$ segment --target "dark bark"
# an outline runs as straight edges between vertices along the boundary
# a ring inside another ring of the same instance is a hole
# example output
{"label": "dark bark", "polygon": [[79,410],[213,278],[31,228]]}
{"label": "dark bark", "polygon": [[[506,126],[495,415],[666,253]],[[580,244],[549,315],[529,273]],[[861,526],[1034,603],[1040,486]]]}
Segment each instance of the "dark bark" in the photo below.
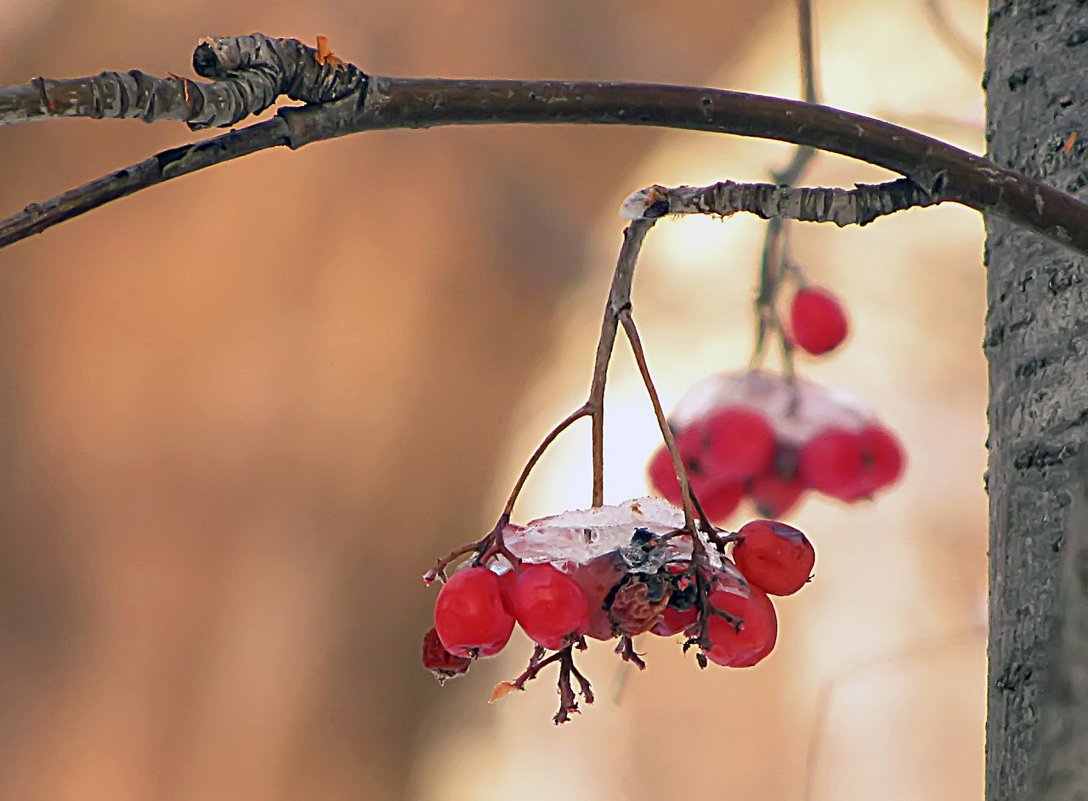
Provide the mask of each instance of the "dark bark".
{"label": "dark bark", "polygon": [[[987,741],[987,799],[1031,798],[1032,761],[1054,756],[1035,753],[1040,731],[1039,720],[1048,673],[1063,668],[1048,657],[1048,640],[1055,616],[1056,578],[1063,553],[1075,459],[1088,434],[1088,289],[1085,260],[991,216],[987,217],[988,317],[985,347],[990,366],[990,458],[988,478],[990,497],[990,626]],[[999,164],[1045,181],[1082,199],[1088,196],[1088,165],[1084,134],[1088,103],[1088,74],[1084,67],[1088,49],[1088,4],[1082,0],[991,0],[986,75],[988,156]]]}

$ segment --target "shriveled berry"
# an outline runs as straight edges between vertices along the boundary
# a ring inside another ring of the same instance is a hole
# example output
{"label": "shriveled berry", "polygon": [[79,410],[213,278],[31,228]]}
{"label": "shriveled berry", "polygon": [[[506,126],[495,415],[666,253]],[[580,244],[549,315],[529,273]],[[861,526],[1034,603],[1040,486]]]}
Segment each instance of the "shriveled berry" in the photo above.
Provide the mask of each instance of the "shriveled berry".
{"label": "shriveled berry", "polygon": [[589,605],[585,593],[576,581],[550,564],[532,564],[521,571],[514,586],[512,597],[516,618],[527,635],[543,647],[552,650],[563,648],[576,637],[585,634],[589,628],[590,614]]}
{"label": "shriveled berry", "polygon": [[799,458],[799,475],[804,482],[813,488],[830,496],[849,501],[856,500],[864,477],[865,470],[861,438],[854,432],[839,428],[829,428],[816,435],[802,447]]}
{"label": "shriveled berry", "polygon": [[791,334],[793,342],[807,352],[816,355],[824,354],[834,349],[845,339],[848,329],[848,324],[844,309],[836,297],[825,288],[810,286],[799,290],[792,300],[790,308],[790,318]]}
{"label": "shriveled berry", "polygon": [[755,665],[773,650],[777,636],[777,618],[773,605],[767,595],[758,586],[750,586],[748,598],[722,590],[713,591],[709,597],[710,605],[741,620],[737,628],[721,617],[713,615],[709,618],[707,631],[712,646],[704,651],[707,658],[719,665],[731,667],[747,667]]}
{"label": "shriveled berry", "polygon": [[719,480],[732,482],[745,481],[769,469],[775,453],[776,442],[773,429],[765,417],[756,410],[740,406],[730,406],[717,411],[707,418],[702,428],[702,442],[708,474]]}
{"label": "shriveled berry", "polygon": [[452,654],[442,645],[435,628],[430,628],[423,637],[422,650],[422,662],[425,668],[431,671],[440,682],[461,675],[467,671],[473,662],[470,658]]}
{"label": "shriveled berry", "polygon": [[788,479],[772,472],[755,478],[749,485],[748,492],[755,507],[759,514],[770,517],[784,516],[797,505],[806,489],[805,483],[798,476]]}
{"label": "shriveled berry", "polygon": [[444,584],[436,600],[434,617],[437,634],[444,648],[456,657],[493,656],[502,649],[510,638],[514,623],[514,615],[504,602],[498,576],[485,567],[473,567],[458,571]]}
{"label": "shriveled berry", "polygon": [[772,520],[756,520],[748,523],[738,531],[732,554],[734,561],[749,583],[773,595],[791,595],[805,585],[811,575],[815,559],[814,548],[802,532],[787,524]]}
{"label": "shriveled berry", "polygon": [[672,586],[666,577],[654,575],[630,574],[609,601],[609,615],[613,623],[613,628],[616,633],[627,636],[633,636],[647,631],[656,623],[661,612],[666,608],[671,594]]}

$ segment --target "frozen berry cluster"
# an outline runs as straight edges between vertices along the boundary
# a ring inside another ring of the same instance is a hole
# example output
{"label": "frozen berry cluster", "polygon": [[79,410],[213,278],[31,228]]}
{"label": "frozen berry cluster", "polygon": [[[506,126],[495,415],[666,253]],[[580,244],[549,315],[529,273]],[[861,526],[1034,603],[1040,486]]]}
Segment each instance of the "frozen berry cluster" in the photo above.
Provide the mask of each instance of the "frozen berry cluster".
{"label": "frozen berry cluster", "polygon": [[465,673],[474,660],[495,655],[507,644],[516,625],[538,646],[525,674],[496,688],[495,698],[522,687],[547,663],[561,662],[560,691],[564,699],[556,719],[560,723],[578,708],[569,685],[571,675],[578,679],[584,701],[593,700],[589,684],[570,661],[573,648],[585,648],[585,639],[618,640],[617,654],[643,667],[630,638],[646,632],[668,637],[684,635],[684,648],[697,647],[699,662],[734,667],[754,666],[771,652],[777,640],[777,616],[769,596],[793,594],[809,580],[816,556],[809,540],[795,528],[773,520],[755,520],[734,533],[697,534],[700,543],[694,544],[679,510],[656,498],[641,498],[613,506],[564,513],[519,526],[507,525],[502,533],[503,552],[480,564],[470,559],[445,582],[436,598],[433,627],[423,638],[423,664],[441,680]]}
{"label": "frozen berry cluster", "polygon": [[[849,503],[865,499],[898,480],[904,466],[904,453],[896,437],[870,411],[846,393],[760,371],[710,376],[690,389],[671,415],[670,425],[694,493],[707,517],[716,522],[725,521],[747,497],[759,515],[778,518],[791,512],[809,490]],[[681,502],[680,488],[668,451],[661,446],[648,465],[649,481],[658,493],[676,505]]]}

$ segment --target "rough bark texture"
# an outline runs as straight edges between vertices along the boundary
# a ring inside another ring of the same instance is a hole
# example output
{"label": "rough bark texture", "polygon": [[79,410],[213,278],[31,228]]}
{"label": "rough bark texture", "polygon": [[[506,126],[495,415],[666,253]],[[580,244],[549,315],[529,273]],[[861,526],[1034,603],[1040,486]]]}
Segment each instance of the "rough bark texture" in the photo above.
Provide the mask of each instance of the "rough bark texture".
{"label": "rough bark texture", "polygon": [[[1076,455],[1088,433],[1088,286],[1085,282],[1085,261],[995,218],[987,219],[988,319],[985,346],[990,365],[990,462],[988,478],[991,521],[990,560],[990,627],[987,742],[987,799],[1024,798],[1038,735],[1038,709],[1047,669],[1047,642],[1054,612],[1054,590],[1070,496],[1068,487]],[[990,0],[986,77],[989,157],[997,162],[1085,198],[1088,179],[1085,121],[1088,116],[1088,3],[1083,0]]]}

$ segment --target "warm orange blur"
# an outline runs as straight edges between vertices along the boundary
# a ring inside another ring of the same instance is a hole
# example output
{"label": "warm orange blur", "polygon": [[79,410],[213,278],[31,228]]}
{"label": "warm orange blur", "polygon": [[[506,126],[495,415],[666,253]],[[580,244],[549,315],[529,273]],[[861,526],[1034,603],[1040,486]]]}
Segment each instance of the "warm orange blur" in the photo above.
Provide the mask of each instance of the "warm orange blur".
{"label": "warm orange blur", "polygon": [[[551,675],[491,708],[484,704],[493,682],[516,674],[530,651],[524,640],[441,690],[417,663],[434,596],[418,579],[437,555],[489,528],[520,464],[546,430],[583,399],[600,311],[621,228],[615,209],[628,192],[645,184],[762,178],[787,155],[784,147],[659,131],[502,128],[387,132],[252,157],[125,199],[0,253],[0,797],[17,799],[375,799],[650,799],[671,796],[779,799],[812,799],[976,797],[980,796],[984,550],[981,225],[961,209],[916,212],[857,231],[796,228],[795,256],[847,300],[857,334],[839,358],[803,370],[866,398],[905,436],[912,470],[900,490],[861,510],[810,502],[795,519],[817,542],[817,582],[782,605],[782,635],[776,655],[754,671],[699,670],[669,642],[645,643],[651,669],[627,678],[620,704],[611,699],[621,675],[607,646],[597,645],[584,661],[601,699],[571,724],[555,730]],[[0,83],[135,67],[188,74],[189,53],[201,36],[259,31],[311,40],[322,32],[338,55],[381,74],[649,80],[796,94],[795,38],[789,2],[440,2],[178,3],[57,0],[28,8],[0,2]],[[762,226],[757,220],[663,222],[651,236],[636,290],[636,312],[663,395],[671,402],[698,376],[744,365],[749,345],[748,307]],[[827,102],[902,122],[977,150],[982,142],[979,80],[947,53],[917,3],[817,2],[823,79]],[[4,130],[0,216],[193,136],[182,125],[60,120]],[[609,500],[644,493],[640,466],[657,438],[629,356],[619,350],[609,397]],[[587,435],[579,424],[542,463],[518,513],[531,517],[588,500]],[[872,180],[878,173],[839,159],[820,160],[813,182]],[[982,0],[948,0],[954,22],[981,42]]]}

